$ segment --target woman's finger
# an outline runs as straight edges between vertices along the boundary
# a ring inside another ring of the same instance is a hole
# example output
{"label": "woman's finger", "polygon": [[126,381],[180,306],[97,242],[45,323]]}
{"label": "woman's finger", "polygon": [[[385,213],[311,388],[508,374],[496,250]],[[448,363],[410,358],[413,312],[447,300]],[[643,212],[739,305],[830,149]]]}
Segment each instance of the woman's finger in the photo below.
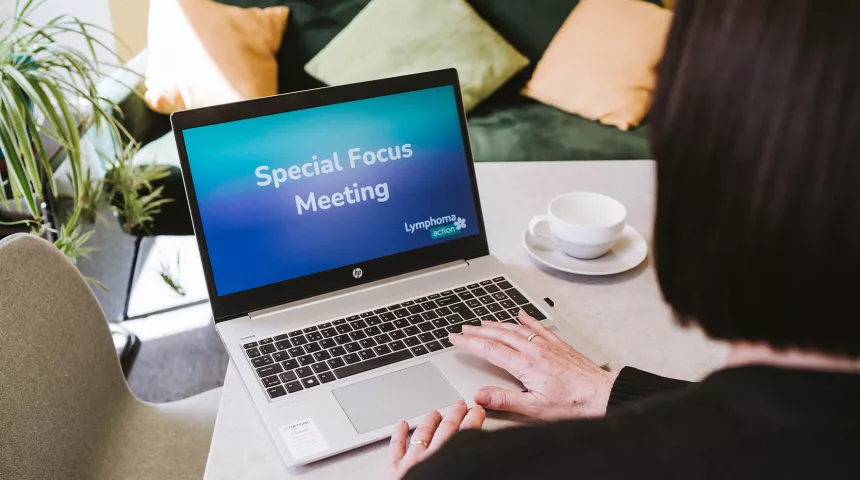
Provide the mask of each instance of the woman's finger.
{"label": "woman's finger", "polygon": [[462,422],[461,421],[460,430],[473,429],[480,429],[485,421],[486,415],[486,411],[479,405],[477,405],[469,410]]}
{"label": "woman's finger", "polygon": [[518,314],[518,320],[524,325],[537,333],[550,343],[567,348],[570,348],[568,344],[561,339],[551,330],[545,325],[532,317],[522,310],[520,310]]}
{"label": "woman's finger", "polygon": [[461,400],[450,408],[448,413],[444,417],[435,432],[431,443],[428,452],[434,451],[441,447],[453,434],[457,432],[461,424],[467,413],[467,405]]}
{"label": "woman's finger", "polygon": [[536,417],[538,413],[534,404],[531,392],[516,392],[490,386],[480,387],[476,392],[474,399],[477,404],[482,406],[487,409],[513,412],[533,417]]}
{"label": "woman's finger", "polygon": [[480,328],[488,328],[512,332],[527,340],[532,334],[537,333],[538,335],[532,338],[531,343],[538,344],[546,344],[548,342],[541,333],[526,326],[506,323],[483,323]]}
{"label": "woman's finger", "polygon": [[398,463],[404,456],[406,452],[406,440],[408,435],[409,427],[406,421],[401,420],[395,427],[391,437],[389,449],[389,461],[394,464]]}
{"label": "woman's finger", "polygon": [[529,342],[525,336],[513,329],[509,329],[496,325],[490,325],[477,327],[470,325],[464,325],[461,332],[465,335],[478,336],[501,343],[519,352],[526,354],[534,353],[538,348],[537,344]]}
{"label": "woman's finger", "polygon": [[431,443],[434,435],[442,419],[439,411],[432,411],[426,415],[422,423],[416,429],[413,434],[403,460],[408,465],[412,465],[421,459]]}
{"label": "woman's finger", "polygon": [[475,335],[465,333],[458,335],[449,335],[449,340],[457,347],[489,362],[507,371],[515,376],[522,373],[527,364],[527,360],[523,354],[500,342]]}

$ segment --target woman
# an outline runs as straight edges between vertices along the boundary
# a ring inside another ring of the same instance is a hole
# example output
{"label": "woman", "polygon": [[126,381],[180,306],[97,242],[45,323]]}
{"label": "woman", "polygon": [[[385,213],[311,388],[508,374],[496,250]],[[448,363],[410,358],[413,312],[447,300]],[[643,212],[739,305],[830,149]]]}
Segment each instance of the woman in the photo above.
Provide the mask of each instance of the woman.
{"label": "woman", "polygon": [[425,479],[494,478],[836,478],[857,475],[857,455],[860,451],[860,240],[860,2],[833,0],[680,0],[671,30],[651,115],[652,146],[657,160],[658,186],[654,254],[661,289],[682,325],[699,325],[710,337],[731,343],[729,365],[696,385],[660,378],[627,367],[616,375],[597,368],[534,320],[521,316],[523,326],[493,324],[465,329],[450,339],[456,346],[507,369],[524,383],[527,393],[487,388],[477,391],[475,402],[487,408],[513,411],[558,423],[480,433],[484,410],[457,405],[444,420],[432,413],[406,444],[407,426],[402,423],[391,439],[390,478]]}

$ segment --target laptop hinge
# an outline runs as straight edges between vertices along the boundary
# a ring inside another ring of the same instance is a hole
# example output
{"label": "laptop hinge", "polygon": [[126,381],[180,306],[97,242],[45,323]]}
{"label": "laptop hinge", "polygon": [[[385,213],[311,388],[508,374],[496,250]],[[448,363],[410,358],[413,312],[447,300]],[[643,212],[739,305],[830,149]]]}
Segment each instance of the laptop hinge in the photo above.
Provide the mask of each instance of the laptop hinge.
{"label": "laptop hinge", "polygon": [[466,267],[470,265],[465,259],[452,262],[392,277],[361,285],[300,300],[270,308],[253,312],[249,312],[248,315],[251,319],[257,319],[276,314],[286,312],[293,309],[310,305],[358,293],[385,287],[398,282],[406,280],[411,280],[458,268]]}

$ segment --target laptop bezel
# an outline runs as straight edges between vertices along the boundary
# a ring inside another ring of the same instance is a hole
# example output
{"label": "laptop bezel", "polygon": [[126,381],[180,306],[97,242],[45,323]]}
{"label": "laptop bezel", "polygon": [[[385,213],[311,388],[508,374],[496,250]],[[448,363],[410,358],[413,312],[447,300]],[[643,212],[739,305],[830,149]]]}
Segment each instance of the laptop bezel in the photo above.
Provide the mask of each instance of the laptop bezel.
{"label": "laptop bezel", "polygon": [[[286,94],[230,104],[178,112],[170,115],[178,151],[181,170],[194,230],[201,256],[212,310],[216,323],[247,315],[248,313],[405,274],[455,261],[481,257],[489,254],[486,233],[457,71],[454,68],[341,86],[335,86]],[[444,86],[453,87],[459,118],[463,143],[479,230],[478,234],[392,255],[225,295],[218,295],[212,270],[183,135],[184,130],[217,124],[420,90]],[[357,279],[352,273],[358,267],[364,273]]]}

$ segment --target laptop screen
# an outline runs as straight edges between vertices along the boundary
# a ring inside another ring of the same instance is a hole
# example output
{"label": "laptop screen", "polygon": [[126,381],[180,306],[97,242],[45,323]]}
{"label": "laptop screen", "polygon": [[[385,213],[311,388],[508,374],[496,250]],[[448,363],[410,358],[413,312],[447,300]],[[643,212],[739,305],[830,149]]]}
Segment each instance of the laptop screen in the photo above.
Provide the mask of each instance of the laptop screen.
{"label": "laptop screen", "polygon": [[216,291],[222,296],[479,234],[475,203],[453,85],[432,88],[187,129],[182,132]]}

